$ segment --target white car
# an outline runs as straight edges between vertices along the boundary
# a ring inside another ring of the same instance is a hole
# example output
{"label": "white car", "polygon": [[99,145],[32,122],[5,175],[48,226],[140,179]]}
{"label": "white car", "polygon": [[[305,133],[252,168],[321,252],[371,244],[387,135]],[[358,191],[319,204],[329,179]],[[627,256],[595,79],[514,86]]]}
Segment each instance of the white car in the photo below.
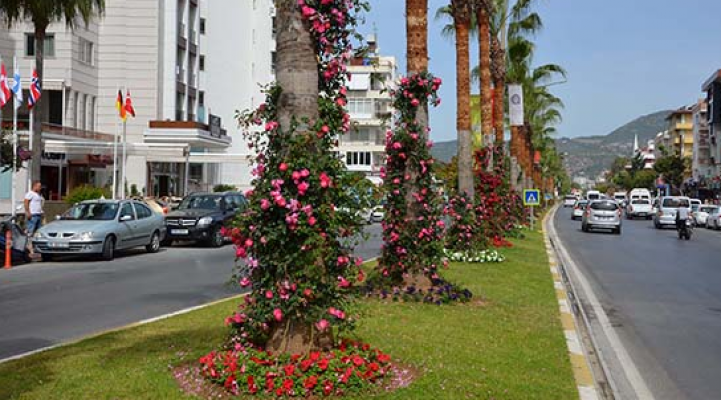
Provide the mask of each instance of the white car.
{"label": "white car", "polygon": [[581,219],[582,219],[583,215],[588,204],[588,200],[582,200],[584,199],[580,200],[576,200],[578,201],[574,204],[574,208],[572,214],[572,220]]}
{"label": "white car", "polygon": [[657,230],[667,226],[676,227],[676,215],[679,208],[687,208],[690,214],[691,210],[691,202],[688,197],[678,196],[669,196],[667,197],[663,197],[659,199],[659,205],[656,213],[654,216],[654,225]]}
{"label": "white car", "polygon": [[714,208],[709,210],[708,215],[706,222],[706,228],[711,229],[717,230],[721,229],[721,207],[717,206],[709,206]]}
{"label": "white car", "polygon": [[383,205],[378,205],[373,208],[371,214],[371,222],[381,222],[384,220],[385,216],[385,209]]}
{"label": "white car", "polygon": [[646,199],[635,199],[630,201],[630,203],[626,208],[626,216],[628,220],[638,218],[651,219],[653,216],[651,201]]}
{"label": "white car", "polygon": [[576,196],[572,195],[566,195],[564,198],[563,206],[564,208],[569,207],[574,207],[575,204],[578,199]]}
{"label": "white car", "polygon": [[693,214],[694,220],[697,226],[707,226],[708,219],[711,214],[714,210],[718,210],[719,206],[707,205],[701,205]]}

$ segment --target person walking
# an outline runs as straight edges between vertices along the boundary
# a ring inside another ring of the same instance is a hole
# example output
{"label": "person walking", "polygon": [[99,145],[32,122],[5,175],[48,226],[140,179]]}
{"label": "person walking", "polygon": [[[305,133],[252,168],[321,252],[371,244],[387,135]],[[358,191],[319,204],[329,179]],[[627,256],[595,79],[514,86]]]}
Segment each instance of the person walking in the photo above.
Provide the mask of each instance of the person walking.
{"label": "person walking", "polygon": [[44,199],[41,194],[42,186],[41,181],[34,181],[30,191],[25,196],[24,203],[24,207],[26,218],[26,233],[28,238],[29,248],[31,256],[34,255],[34,250],[32,244],[32,237],[37,230],[42,226]]}

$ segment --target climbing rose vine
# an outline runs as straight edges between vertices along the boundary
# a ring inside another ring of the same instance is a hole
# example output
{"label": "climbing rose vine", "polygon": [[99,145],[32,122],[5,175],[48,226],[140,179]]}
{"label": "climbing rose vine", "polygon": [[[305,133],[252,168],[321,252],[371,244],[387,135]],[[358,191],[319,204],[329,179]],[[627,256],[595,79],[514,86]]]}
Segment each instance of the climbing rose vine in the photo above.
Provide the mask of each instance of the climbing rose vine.
{"label": "climbing rose vine", "polygon": [[[416,121],[418,110],[429,102],[435,106],[441,103],[437,93],[443,81],[427,72],[416,75],[402,78],[397,89],[392,92],[393,105],[399,115],[393,131],[387,132],[386,152],[387,156],[386,165],[382,172],[385,191],[388,197],[385,220],[383,224],[383,234],[384,244],[379,264],[379,274],[392,284],[401,284],[408,275],[424,275],[431,279],[437,278],[437,270],[441,261],[443,246],[442,236],[445,226],[440,217],[442,213],[441,199],[433,181],[432,170],[434,161],[430,153],[432,143],[427,140],[427,130]],[[408,208],[406,200],[411,200]]]}

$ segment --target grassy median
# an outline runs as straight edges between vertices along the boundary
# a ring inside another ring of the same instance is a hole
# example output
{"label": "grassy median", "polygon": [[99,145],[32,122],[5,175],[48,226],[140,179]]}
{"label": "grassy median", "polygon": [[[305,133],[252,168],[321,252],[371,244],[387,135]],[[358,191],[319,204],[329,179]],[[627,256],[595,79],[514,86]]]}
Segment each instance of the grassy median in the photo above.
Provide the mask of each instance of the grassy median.
{"label": "grassy median", "polygon": [[[471,289],[477,296],[474,302],[464,305],[442,306],[419,304],[384,303],[369,301],[363,303],[363,318],[356,333],[360,339],[380,348],[420,371],[420,375],[410,387],[374,396],[379,399],[535,399],[561,400],[578,398],[558,313],[558,307],[541,234],[531,232],[525,240],[514,240],[515,247],[503,250],[509,259],[503,264],[454,264],[446,274],[449,279]],[[239,300],[231,300],[194,312],[144,326],[107,334],[78,343],[0,365],[0,399],[179,399],[192,398],[181,393],[170,371],[171,367],[196,359],[221,344],[227,332],[222,322]]]}

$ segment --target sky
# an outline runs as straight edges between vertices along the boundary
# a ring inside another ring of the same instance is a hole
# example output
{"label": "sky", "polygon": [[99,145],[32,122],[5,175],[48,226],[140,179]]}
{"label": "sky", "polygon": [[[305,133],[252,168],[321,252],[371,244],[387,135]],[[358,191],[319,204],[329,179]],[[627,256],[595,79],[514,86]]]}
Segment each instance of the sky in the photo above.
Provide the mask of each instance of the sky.
{"label": "sky", "polygon": [[[721,0],[537,0],[537,10],[544,21],[544,29],[536,38],[537,48],[534,59],[534,65],[552,63],[562,65],[568,72],[568,82],[553,86],[553,92],[564,101],[563,121],[558,127],[560,137],[603,135],[640,116],[693,103],[703,96],[701,86],[721,65]],[[440,95],[443,100],[441,106],[431,112],[431,138],[436,141],[455,140],[455,52],[452,40],[441,37],[440,30],[450,21],[434,21],[435,11],[449,0],[429,0],[429,71],[445,80]],[[359,29],[363,33],[377,32],[381,54],[397,56],[400,74],[405,73],[405,0],[370,0],[372,9],[366,17],[366,24]],[[477,59],[477,46],[474,42],[471,46],[473,60]]]}

